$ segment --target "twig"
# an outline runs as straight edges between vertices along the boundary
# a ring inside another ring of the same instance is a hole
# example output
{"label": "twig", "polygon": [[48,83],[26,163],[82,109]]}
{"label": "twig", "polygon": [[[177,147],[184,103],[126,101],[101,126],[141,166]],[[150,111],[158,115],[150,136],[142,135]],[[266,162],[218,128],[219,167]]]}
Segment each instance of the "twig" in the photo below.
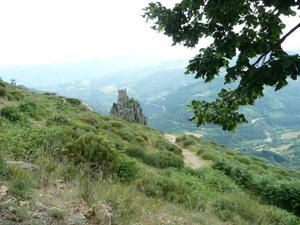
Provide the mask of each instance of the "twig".
{"label": "twig", "polygon": [[[277,47],[281,45],[286,39],[289,36],[295,31],[299,28],[300,28],[300,23],[299,23],[294,27],[286,34],[277,42],[275,46]],[[258,64],[264,57],[266,57],[267,54],[273,50],[275,49],[273,48],[270,49],[266,52],[261,55],[256,61],[253,65],[254,66]]]}

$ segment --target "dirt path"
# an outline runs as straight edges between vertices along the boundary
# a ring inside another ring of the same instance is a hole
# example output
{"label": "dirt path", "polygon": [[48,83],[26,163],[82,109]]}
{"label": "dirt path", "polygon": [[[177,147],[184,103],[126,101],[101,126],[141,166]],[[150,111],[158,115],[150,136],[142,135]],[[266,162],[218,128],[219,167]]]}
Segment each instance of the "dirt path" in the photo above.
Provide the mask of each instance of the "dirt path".
{"label": "dirt path", "polygon": [[182,148],[178,145],[176,143],[176,135],[169,134],[165,134],[165,138],[170,142],[178,147],[182,150],[182,152],[184,159],[185,164],[193,168],[194,169],[200,168],[201,166],[200,160],[199,159],[197,155],[193,152],[187,149]]}

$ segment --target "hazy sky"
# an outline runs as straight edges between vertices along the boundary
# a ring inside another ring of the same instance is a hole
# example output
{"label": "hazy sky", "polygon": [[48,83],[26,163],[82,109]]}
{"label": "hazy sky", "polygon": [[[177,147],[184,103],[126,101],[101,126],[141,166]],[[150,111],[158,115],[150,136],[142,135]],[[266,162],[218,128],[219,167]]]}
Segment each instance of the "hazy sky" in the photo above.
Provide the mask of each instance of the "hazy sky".
{"label": "hazy sky", "polygon": [[[194,54],[196,50],[187,50],[183,47],[178,46],[174,48],[170,39],[150,29],[150,24],[146,24],[144,20],[141,16],[143,13],[142,9],[152,0],[32,0],[0,0],[0,28],[1,32],[0,41],[0,65],[33,64],[80,61],[88,59],[119,56],[138,56],[160,58],[185,58]],[[288,39],[285,47],[289,49],[300,49],[300,32],[298,32]],[[163,0],[160,1],[168,4],[174,4],[175,0]],[[297,23],[297,18],[288,21],[290,26]],[[204,40],[200,43],[204,46],[208,42]]]}

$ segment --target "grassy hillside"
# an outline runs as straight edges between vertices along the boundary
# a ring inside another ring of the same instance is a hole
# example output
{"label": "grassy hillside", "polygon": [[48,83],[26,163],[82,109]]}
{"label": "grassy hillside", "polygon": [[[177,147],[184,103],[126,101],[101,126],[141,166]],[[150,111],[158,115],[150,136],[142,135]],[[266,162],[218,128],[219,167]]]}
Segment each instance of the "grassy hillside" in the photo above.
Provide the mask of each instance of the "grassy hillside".
{"label": "grassy hillside", "polygon": [[[108,113],[113,102],[116,98],[117,88],[127,88],[129,95],[140,100],[151,127],[168,132],[199,131],[192,122],[187,120],[191,115],[186,106],[194,99],[207,100],[212,100],[216,97],[218,90],[224,87],[224,82],[221,76],[213,82],[205,84],[203,81],[194,79],[193,76],[184,76],[183,62],[171,62],[168,64],[154,65],[153,67],[132,69],[125,71],[120,71],[100,76],[97,78],[89,80],[84,80],[45,87],[37,86],[41,89],[54,91],[65,96],[79,98],[86,102],[96,111],[103,113]],[[242,151],[247,154],[263,157],[271,162],[279,164],[291,169],[300,169],[300,157],[299,138],[295,137],[288,140],[280,136],[293,132],[300,132],[300,127],[299,122],[300,118],[298,114],[300,110],[300,97],[298,93],[299,81],[290,81],[288,86],[282,90],[276,92],[272,89],[264,89],[265,97],[257,101],[255,105],[250,107],[243,107],[243,111],[247,117],[249,123],[240,126],[234,134],[230,132],[224,132],[220,127],[212,126],[202,127],[200,131],[203,137]]]}
{"label": "grassy hillside", "polygon": [[[87,224],[99,224],[103,210],[98,210],[101,205],[105,205],[112,210],[112,224],[154,224],[181,224],[219,225],[224,224],[299,225],[300,205],[300,174],[268,164],[262,160],[245,156],[213,143],[201,141],[191,136],[181,136],[177,138],[177,145],[170,144],[160,132],[150,128],[92,112],[78,100],[56,96],[49,93],[39,94],[28,90],[10,86],[4,82],[0,83],[0,224],[73,224],[71,220],[79,217]],[[202,166],[196,170],[184,165],[182,149],[187,149],[198,154]]]}

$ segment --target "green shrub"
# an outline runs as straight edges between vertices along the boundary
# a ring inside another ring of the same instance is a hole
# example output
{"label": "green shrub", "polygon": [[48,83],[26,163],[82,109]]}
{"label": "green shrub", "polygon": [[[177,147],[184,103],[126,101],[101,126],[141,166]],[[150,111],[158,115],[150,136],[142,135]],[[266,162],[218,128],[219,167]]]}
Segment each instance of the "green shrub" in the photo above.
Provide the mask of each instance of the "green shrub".
{"label": "green shrub", "polygon": [[20,92],[18,91],[13,91],[9,92],[9,93],[12,98],[11,100],[15,100],[18,101],[23,100],[25,96]]}
{"label": "green shrub", "polygon": [[199,139],[191,135],[182,135],[184,136],[180,136],[176,138],[176,142],[177,142],[181,143],[184,147],[188,147],[188,146],[197,144],[198,140]]}
{"label": "green shrub", "polygon": [[14,122],[24,121],[25,119],[24,115],[22,115],[22,114],[17,107],[11,106],[7,106],[3,108],[2,108],[1,112],[1,116],[2,116],[8,119],[9,121]]}
{"label": "green shrub", "polygon": [[146,154],[146,151],[140,146],[134,146],[132,145],[128,147],[126,151],[126,154],[129,156],[141,159],[144,159]]}
{"label": "green shrub", "polygon": [[63,171],[62,173],[64,181],[66,181],[66,182],[74,180],[74,179],[78,173],[78,167],[72,163],[64,163]]}
{"label": "green shrub", "polygon": [[53,116],[47,120],[47,126],[56,125],[60,126],[71,125],[71,121],[69,119],[62,115],[55,115]]}
{"label": "green shrub", "polygon": [[251,165],[251,160],[247,157],[237,156],[233,157],[240,162],[247,165]]}
{"label": "green shrub", "polygon": [[247,168],[243,166],[233,162],[225,160],[220,160],[216,162],[215,162],[212,167],[215,169],[222,171],[226,175],[230,177],[232,179],[239,185],[247,188],[251,188],[253,183],[253,177],[251,173],[249,172]]}
{"label": "green shrub", "polygon": [[[34,131],[31,130],[32,138],[29,139],[36,139],[35,143],[37,144],[36,148],[40,146],[40,147],[44,152],[53,156],[60,156],[63,148],[64,148],[66,144],[71,142],[79,137],[78,133],[71,128],[67,127],[47,127],[43,129],[37,129]],[[38,139],[40,138],[41,140]],[[35,147],[30,147],[33,148]]]}
{"label": "green shrub", "polygon": [[92,168],[99,169],[106,171],[115,171],[116,167],[117,159],[118,156],[114,145],[110,142],[104,137],[99,135],[91,134],[87,134],[82,136],[76,140],[68,144],[67,145],[64,151],[65,156],[74,162],[75,164],[80,163],[85,163],[89,164]]}
{"label": "green shrub", "polygon": [[112,127],[119,129],[123,128],[124,127],[126,126],[121,122],[117,121],[112,121],[111,123]]}
{"label": "green shrub", "polygon": [[299,224],[299,218],[285,211],[272,207],[267,207],[259,205],[254,201],[245,196],[238,194],[232,194],[230,195],[224,196],[215,200],[212,205],[216,215],[223,221],[227,221],[231,224],[259,224],[294,225]]}
{"label": "green shrub", "polygon": [[6,87],[6,83],[0,78],[0,86],[2,87]]}
{"label": "green shrub", "polygon": [[166,177],[160,176],[153,176],[146,178],[139,182],[138,185],[138,189],[150,197],[157,197],[164,198],[165,200],[177,203],[185,204],[186,206],[190,206],[190,203],[192,199],[192,189],[188,186],[182,183],[181,183],[174,179]]}
{"label": "green shrub", "polygon": [[65,218],[65,214],[66,214],[63,210],[53,207],[49,209],[48,210],[49,217],[50,215],[53,219],[58,220],[63,220]]}
{"label": "green shrub", "polygon": [[187,167],[181,170],[184,173],[199,178],[203,183],[208,184],[209,189],[214,189],[220,192],[230,192],[237,191],[238,189],[237,185],[233,182],[233,180],[226,176],[221,172],[208,167],[206,168],[194,169]]}
{"label": "green shrub", "polygon": [[126,128],[123,128],[119,130],[118,133],[124,140],[131,142],[135,140],[135,135],[130,129]]}
{"label": "green shrub", "polygon": [[176,138],[176,142],[181,142],[187,139],[185,135],[177,137]]}
{"label": "green shrub", "polygon": [[5,140],[0,142],[0,148],[4,149],[7,153],[15,159],[19,159],[23,160],[30,161],[34,159],[40,155],[43,145],[45,134],[48,130],[44,128],[40,128],[26,124],[26,128],[25,126],[21,128],[7,130],[5,133],[0,134],[0,139]]}
{"label": "green shrub", "polygon": [[174,167],[177,168],[183,168],[184,164],[183,160],[180,156],[173,154],[175,153],[165,151],[155,152],[149,152],[145,151],[142,147],[136,146],[130,146],[126,151],[127,155],[137,158],[141,159],[147,164],[155,167],[162,168]]}
{"label": "green shrub", "polygon": [[23,207],[17,207],[16,210],[16,217],[17,221],[22,222],[26,220],[30,219],[30,216],[27,208]]}
{"label": "green shrub", "polygon": [[148,141],[148,138],[146,134],[142,133],[140,134],[141,136],[144,140],[144,141]]}
{"label": "green shrub", "polygon": [[77,133],[83,133],[81,134],[88,133],[97,133],[97,128],[91,125],[90,125],[83,123],[77,121],[71,122],[71,120],[69,120],[69,124],[66,123],[65,125],[72,125],[74,129],[75,129]]}
{"label": "green shrub", "polygon": [[71,104],[76,106],[81,105],[81,101],[79,99],[71,98],[65,98],[67,102]]}
{"label": "green shrub", "polygon": [[171,152],[158,152],[154,153],[149,153],[144,156],[144,162],[155,167],[162,168],[174,167],[177,168],[183,168],[184,164],[184,162],[182,158],[178,156]]}
{"label": "green shrub", "polygon": [[253,190],[259,195],[263,197],[268,203],[275,205],[282,208],[294,213],[299,216],[300,214],[300,182],[296,180],[291,180],[279,181],[274,177],[266,175],[255,181]]}
{"label": "green shrub", "polygon": [[283,225],[299,225],[300,223],[300,219],[294,215],[284,210],[278,209],[280,208],[272,207],[269,213],[269,221],[271,221],[270,224]]}
{"label": "green shrub", "polygon": [[55,96],[58,95],[54,92],[44,92],[43,95],[50,96]]}
{"label": "green shrub", "polygon": [[145,143],[145,140],[142,136],[138,135],[136,137],[135,135],[135,140],[140,143]]}
{"label": "green shrub", "polygon": [[230,150],[225,152],[227,153],[225,154],[232,156],[238,155],[236,154],[238,153],[232,150]]}
{"label": "green shrub", "polygon": [[238,189],[236,185],[231,179],[227,177],[222,174],[219,174],[215,172],[211,173],[206,173],[204,176],[203,180],[207,183],[214,189],[221,192],[230,192],[237,191]]}
{"label": "green shrub", "polygon": [[90,125],[94,125],[98,123],[98,120],[96,118],[90,116],[82,118],[82,122],[83,121],[88,124]]}
{"label": "green shrub", "polygon": [[262,162],[262,163],[266,162],[262,159],[257,157],[251,156],[250,158],[255,161],[258,162]]}
{"label": "green shrub", "polygon": [[13,194],[15,196],[22,199],[27,200],[31,199],[33,194],[33,189],[35,185],[34,184],[30,177],[22,170],[16,167],[10,167],[9,170],[9,179],[10,177],[8,184],[9,192]]}
{"label": "green shrub", "polygon": [[216,214],[220,219],[224,221],[228,221],[239,222],[240,220],[245,221],[246,221],[251,224],[261,224],[262,220],[265,220],[262,218],[260,218],[260,213],[258,209],[257,208],[258,206],[252,200],[248,199],[244,196],[238,196],[228,195],[228,196],[216,199],[213,203],[212,205],[214,209]]}
{"label": "green shrub", "polygon": [[7,94],[6,88],[1,86],[0,87],[0,97],[5,97]]}
{"label": "green shrub", "polygon": [[0,153],[0,178],[5,175],[6,171],[6,163],[4,159]]}
{"label": "green shrub", "polygon": [[197,155],[201,155],[205,152],[204,149],[200,149],[197,151]]}
{"label": "green shrub", "polygon": [[217,156],[216,158],[215,154],[209,153],[204,153],[202,156],[203,159],[206,160],[210,160],[214,161],[217,160]]}
{"label": "green shrub", "polygon": [[37,104],[35,102],[27,101],[28,102],[24,102],[20,103],[19,108],[20,111],[28,114],[32,117],[36,117],[39,112]]}
{"label": "green shrub", "polygon": [[196,143],[194,141],[190,140],[186,140],[183,142],[183,146],[186,147],[191,146],[189,145],[193,145]]}
{"label": "green shrub", "polygon": [[112,141],[112,142],[115,146],[116,149],[120,151],[122,151],[126,149],[126,146],[124,142],[117,138],[113,138]]}
{"label": "green shrub", "polygon": [[163,140],[158,140],[157,142],[156,140],[155,147],[161,150],[166,150],[174,153],[178,155],[181,155],[182,153],[180,148],[170,143]]}
{"label": "green shrub", "polygon": [[232,179],[239,185],[243,187],[248,189],[259,196],[263,197],[264,200],[268,203],[280,207],[296,214],[296,215],[300,215],[300,182],[297,180],[279,180],[273,175],[257,176],[253,177],[255,176],[247,170],[249,169],[243,165],[223,160],[213,163],[213,168],[221,171]]}
{"label": "green shrub", "polygon": [[128,181],[132,180],[137,177],[138,173],[138,168],[136,162],[132,160],[128,159],[124,157],[117,161],[117,174],[119,178],[123,181]]}

